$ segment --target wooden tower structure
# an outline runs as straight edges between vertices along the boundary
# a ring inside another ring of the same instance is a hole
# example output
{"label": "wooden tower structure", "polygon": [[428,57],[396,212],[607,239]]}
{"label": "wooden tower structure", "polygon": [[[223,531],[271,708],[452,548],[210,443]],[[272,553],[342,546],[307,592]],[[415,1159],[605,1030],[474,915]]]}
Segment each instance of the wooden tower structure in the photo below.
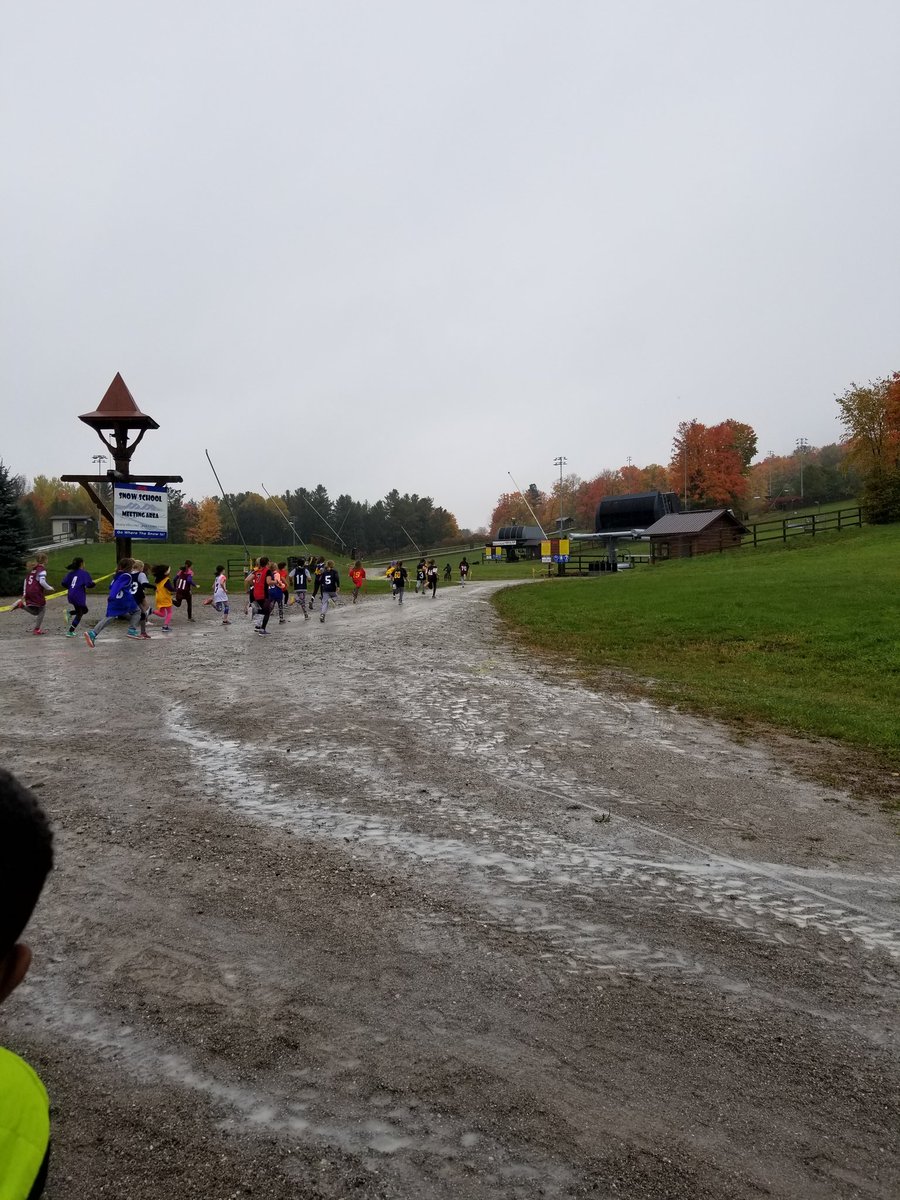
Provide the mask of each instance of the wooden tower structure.
{"label": "wooden tower structure", "polygon": [[[106,471],[106,483],[150,483],[161,488],[169,483],[182,483],[182,476],[157,473],[137,475],[132,472],[131,461],[134,452],[148,430],[158,429],[159,425],[154,419],[140,410],[121,375],[118,371],[95,411],[80,415],[79,420],[92,427],[112,456],[114,468]],[[96,486],[104,480],[98,475],[73,475],[61,476],[63,482],[74,482],[79,484],[102,514],[114,525],[114,516]],[[132,555],[131,537],[116,537],[116,560]]]}

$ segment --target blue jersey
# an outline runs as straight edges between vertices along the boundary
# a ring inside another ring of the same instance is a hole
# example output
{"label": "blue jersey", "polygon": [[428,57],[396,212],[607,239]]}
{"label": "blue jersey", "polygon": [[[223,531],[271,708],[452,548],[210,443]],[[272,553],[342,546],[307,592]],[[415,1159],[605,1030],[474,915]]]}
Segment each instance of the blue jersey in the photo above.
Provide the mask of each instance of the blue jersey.
{"label": "blue jersey", "polygon": [[110,586],[106,616],[127,616],[134,612],[138,606],[131,591],[132,581],[130,573],[126,572],[119,572],[113,580]]}
{"label": "blue jersey", "polygon": [[80,606],[87,606],[86,589],[94,587],[94,581],[88,572],[82,568],[68,573],[61,582],[61,587],[67,587],[67,599],[70,604]]}

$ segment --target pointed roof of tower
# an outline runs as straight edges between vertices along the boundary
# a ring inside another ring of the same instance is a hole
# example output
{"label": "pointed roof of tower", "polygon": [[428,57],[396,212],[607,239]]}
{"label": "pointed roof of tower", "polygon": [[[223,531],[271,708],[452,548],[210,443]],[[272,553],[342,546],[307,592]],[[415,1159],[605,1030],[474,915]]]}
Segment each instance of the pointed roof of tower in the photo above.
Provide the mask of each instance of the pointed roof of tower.
{"label": "pointed roof of tower", "polygon": [[95,411],[81,415],[78,419],[98,430],[115,428],[122,425],[130,429],[158,429],[159,425],[153,418],[141,412],[119,372],[117,372],[106,393]]}

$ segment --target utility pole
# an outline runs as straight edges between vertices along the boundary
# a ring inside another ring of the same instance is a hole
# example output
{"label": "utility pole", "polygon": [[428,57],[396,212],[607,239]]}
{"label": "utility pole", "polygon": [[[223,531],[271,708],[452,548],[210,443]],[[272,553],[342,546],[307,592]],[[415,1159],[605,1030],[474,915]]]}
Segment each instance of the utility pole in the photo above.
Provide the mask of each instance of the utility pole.
{"label": "utility pole", "polygon": [[686,512],[689,508],[688,494],[687,492],[688,484],[688,444],[686,436],[683,442],[683,457],[684,479],[683,495],[684,501],[684,509]]}
{"label": "utility pole", "polygon": [[800,464],[800,497],[802,502],[804,497],[803,456],[805,452],[809,450],[809,444],[806,438],[800,437],[796,439],[796,449]]}
{"label": "utility pole", "polygon": [[565,456],[559,455],[553,461],[555,465],[559,466],[560,477],[559,480],[560,518],[559,523],[558,536],[561,537],[563,529],[563,469],[568,460]]}
{"label": "utility pole", "polygon": [[771,503],[772,497],[772,463],[774,456],[774,450],[769,450],[767,460],[768,468],[768,477],[767,498]]}

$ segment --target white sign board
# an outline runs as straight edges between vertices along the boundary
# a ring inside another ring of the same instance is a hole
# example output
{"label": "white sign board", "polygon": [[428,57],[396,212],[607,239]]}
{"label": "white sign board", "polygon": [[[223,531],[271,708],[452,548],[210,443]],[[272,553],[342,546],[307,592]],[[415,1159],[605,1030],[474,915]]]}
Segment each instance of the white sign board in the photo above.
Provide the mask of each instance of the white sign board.
{"label": "white sign board", "polygon": [[114,536],[119,537],[129,537],[135,539],[165,540],[167,536],[167,510],[168,492],[166,488],[142,484],[115,484],[114,489]]}

